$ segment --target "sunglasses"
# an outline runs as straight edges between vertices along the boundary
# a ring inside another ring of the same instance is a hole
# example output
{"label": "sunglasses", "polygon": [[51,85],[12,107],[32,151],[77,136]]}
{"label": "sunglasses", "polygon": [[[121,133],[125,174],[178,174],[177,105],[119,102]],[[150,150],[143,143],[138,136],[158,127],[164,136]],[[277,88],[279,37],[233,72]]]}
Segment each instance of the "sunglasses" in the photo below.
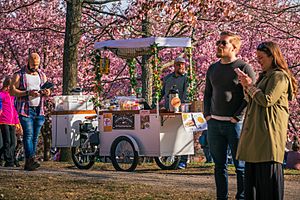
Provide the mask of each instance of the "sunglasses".
{"label": "sunglasses", "polygon": [[263,51],[264,52],[269,56],[273,55],[272,54],[269,48],[265,43],[262,43],[258,45],[257,50],[259,51]]}
{"label": "sunglasses", "polygon": [[219,40],[216,42],[216,46],[219,46],[221,44],[223,46],[225,46],[229,43],[227,41],[223,40]]}

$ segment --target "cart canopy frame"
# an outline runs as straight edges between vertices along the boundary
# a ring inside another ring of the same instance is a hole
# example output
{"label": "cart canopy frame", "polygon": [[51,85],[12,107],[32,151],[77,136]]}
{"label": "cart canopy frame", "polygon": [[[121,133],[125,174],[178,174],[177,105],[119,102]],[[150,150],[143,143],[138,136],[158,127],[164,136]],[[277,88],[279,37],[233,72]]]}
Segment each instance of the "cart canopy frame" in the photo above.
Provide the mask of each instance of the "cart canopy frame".
{"label": "cart canopy frame", "polygon": [[160,47],[176,48],[177,47],[185,48],[192,47],[191,38],[187,38],[185,37],[181,38],[167,37],[150,37],[146,38],[127,39],[115,40],[110,40],[99,42],[95,42],[94,47],[96,49],[108,49],[118,56],[118,57],[127,59],[134,58],[138,56],[146,55],[150,55],[154,53],[150,51],[152,50],[152,46],[155,45],[159,48]]}

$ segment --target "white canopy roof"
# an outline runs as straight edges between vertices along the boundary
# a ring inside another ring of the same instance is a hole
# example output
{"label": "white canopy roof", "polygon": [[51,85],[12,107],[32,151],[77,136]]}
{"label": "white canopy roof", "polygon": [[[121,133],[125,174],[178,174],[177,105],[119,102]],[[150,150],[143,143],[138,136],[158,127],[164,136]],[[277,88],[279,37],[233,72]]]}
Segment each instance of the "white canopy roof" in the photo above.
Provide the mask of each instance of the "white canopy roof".
{"label": "white canopy roof", "polygon": [[155,43],[160,47],[191,47],[191,38],[174,38],[168,37],[170,38],[160,37],[150,37],[148,38],[127,39],[117,40],[109,40],[101,42],[96,42],[94,46],[96,49],[107,48],[140,48],[149,47]]}
{"label": "white canopy roof", "polygon": [[159,47],[191,47],[191,38],[176,38],[166,37],[168,38],[162,37],[151,37],[147,38],[128,39],[118,40],[109,40],[101,42],[97,42],[93,45],[97,49],[108,49],[115,53],[118,56],[122,58],[131,58],[143,55],[151,54],[151,45],[155,44]]}

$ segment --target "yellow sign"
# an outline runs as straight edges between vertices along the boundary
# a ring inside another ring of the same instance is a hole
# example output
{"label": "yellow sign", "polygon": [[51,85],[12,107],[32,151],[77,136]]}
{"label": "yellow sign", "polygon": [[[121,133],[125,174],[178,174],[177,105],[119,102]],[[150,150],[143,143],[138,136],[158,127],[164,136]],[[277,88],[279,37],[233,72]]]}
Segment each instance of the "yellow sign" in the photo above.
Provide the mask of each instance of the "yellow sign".
{"label": "yellow sign", "polygon": [[104,58],[100,58],[99,68],[99,72],[102,74],[104,74],[108,75],[110,71],[110,62],[109,58],[105,57]]}

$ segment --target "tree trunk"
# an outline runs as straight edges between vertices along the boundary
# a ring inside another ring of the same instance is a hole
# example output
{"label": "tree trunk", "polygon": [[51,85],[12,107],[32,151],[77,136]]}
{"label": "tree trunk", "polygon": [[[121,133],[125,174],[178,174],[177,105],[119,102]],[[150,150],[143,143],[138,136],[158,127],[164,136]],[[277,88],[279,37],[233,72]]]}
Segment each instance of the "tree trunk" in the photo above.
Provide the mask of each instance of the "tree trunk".
{"label": "tree trunk", "polygon": [[[144,56],[142,56],[142,76],[141,74],[142,82],[142,96],[151,107],[152,104],[152,88],[153,76],[153,72],[152,67],[149,61],[150,60],[150,56],[146,55]],[[142,27],[143,37],[149,37],[150,35],[149,21],[148,20],[147,13],[144,20],[142,20]]]}
{"label": "tree trunk", "polygon": [[43,154],[44,161],[46,161],[50,160],[51,156],[50,154],[51,146],[52,129],[51,116],[51,111],[52,111],[54,106],[53,102],[49,99],[48,99],[44,102],[45,110],[45,120],[44,125],[43,125],[41,130],[41,134],[43,138],[44,150],[44,156]]}
{"label": "tree trunk", "polygon": [[51,157],[50,151],[51,149],[51,131],[50,133],[44,134],[43,133],[44,149],[44,161],[49,161]]}
{"label": "tree trunk", "polygon": [[71,89],[77,86],[77,76],[78,54],[78,45],[80,40],[81,34],[80,24],[82,12],[81,10],[82,8],[81,0],[73,0],[71,1],[67,1],[66,25],[65,37],[64,42],[63,68],[63,94],[65,95],[70,94]]}
{"label": "tree trunk", "polygon": [[[63,94],[68,95],[73,88],[77,86],[77,76],[78,54],[78,46],[82,32],[81,31],[80,26],[82,11],[82,5],[81,0],[69,0],[67,2],[66,25],[64,44],[63,67]],[[61,161],[71,161],[71,155],[70,148],[61,148]]]}

